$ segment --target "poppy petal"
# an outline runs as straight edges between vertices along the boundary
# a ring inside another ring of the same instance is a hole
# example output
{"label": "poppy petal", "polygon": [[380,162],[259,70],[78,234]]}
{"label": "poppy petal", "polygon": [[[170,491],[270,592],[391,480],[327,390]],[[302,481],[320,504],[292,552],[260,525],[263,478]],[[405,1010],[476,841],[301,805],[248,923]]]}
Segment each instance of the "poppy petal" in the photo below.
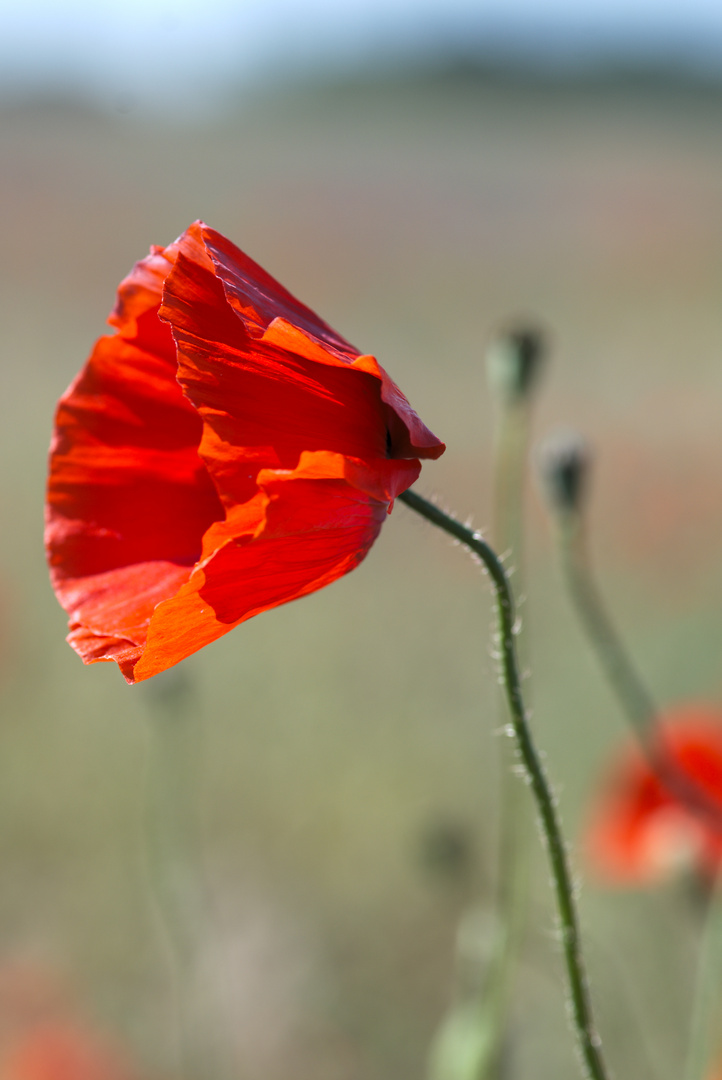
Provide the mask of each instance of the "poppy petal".
{"label": "poppy petal", "polygon": [[[170,322],[178,349],[178,380],[205,423],[204,442],[200,451],[226,502],[234,503],[253,496],[255,475],[251,469],[244,487],[227,490],[228,470],[216,471],[218,456],[238,462],[241,448],[253,448],[256,465],[295,467],[302,450],[327,450],[359,457],[380,457],[386,454],[386,429],[382,412],[378,380],[345,364],[322,366],[305,356],[249,336],[244,325],[227,304],[221,283],[207,267],[181,253],[175,268],[166,281],[160,316]],[[265,460],[257,448],[272,448]],[[235,468],[236,481],[241,479],[241,469]]]}
{"label": "poppy petal", "polygon": [[249,335],[259,337],[275,319],[280,318],[333,349],[345,360],[350,356],[358,356],[358,351],[309,308],[298,300],[276,280],[222,235],[203,223],[197,222],[203,245],[214,264],[217,276],[222,283],[228,303],[242,321]]}
{"label": "poppy petal", "polygon": [[[205,420],[224,441],[234,445],[259,446],[272,442],[286,468],[295,464],[302,449],[326,449],[351,456],[438,457],[445,447],[421,422],[400,391],[371,356],[362,356],[318,319],[309,332],[307,319],[292,325],[281,313],[295,303],[304,313],[308,311],[281,288],[276,315],[265,301],[256,310],[251,303],[263,290],[252,288],[249,276],[256,264],[246,259],[244,280],[250,291],[242,308],[238,307],[236,278],[227,262],[209,261],[213,231],[196,224],[179,240],[179,257],[165,284],[161,318],[169,320],[179,349],[179,380]],[[264,291],[276,284],[258,268]],[[213,453],[202,452],[209,469],[213,472]]]}
{"label": "poppy petal", "polygon": [[99,338],[83,371],[59,401],[51,450],[47,506],[46,543],[53,583],[60,601],[75,621],[98,633],[138,636],[170,581],[185,580],[199,556],[204,532],[223,512],[211,480],[197,452],[203,426],[193,406],[185,399],[175,377],[177,363],[172,335],[157,317],[163,279],[173,262],[160,248],[139,263],[121,285],[111,320],[119,332]]}
{"label": "poppy petal", "polygon": [[[299,339],[304,336],[327,347],[313,355],[318,362],[329,363],[332,357],[357,369],[367,371],[382,382],[381,397],[385,405],[395,451],[393,456],[437,459],[444,452],[445,446],[422,422],[401,391],[372,356],[362,355],[335,331],[218,232],[202,224],[201,229],[204,246],[212,258],[230,304],[242,318],[250,333],[252,326],[265,331],[262,337],[300,354]],[[295,338],[295,345],[290,345],[290,334]]]}
{"label": "poppy petal", "polygon": [[[357,371],[363,371],[378,379],[381,384],[380,393],[383,412],[392,448],[391,457],[414,457],[436,459],[444,453],[445,445],[422,422],[403,394],[373,356],[356,354],[350,366]],[[334,355],[312,340],[299,329],[280,318],[276,318],[269,326],[262,339],[265,343],[273,344],[320,363],[332,363]]]}

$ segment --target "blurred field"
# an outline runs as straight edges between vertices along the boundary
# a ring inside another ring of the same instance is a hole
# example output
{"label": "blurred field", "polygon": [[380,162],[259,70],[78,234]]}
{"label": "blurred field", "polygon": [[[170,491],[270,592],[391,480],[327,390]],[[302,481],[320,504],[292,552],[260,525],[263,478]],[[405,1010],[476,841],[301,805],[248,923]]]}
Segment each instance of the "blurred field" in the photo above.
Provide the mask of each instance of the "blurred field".
{"label": "blurred field", "polygon": [[[722,459],[722,92],[681,87],[520,83],[458,77],[312,88],[252,100],[206,128],[158,127],[57,103],[0,109],[3,166],[0,184],[2,387],[0,398],[0,862],[0,972],[16,963],[59,973],[80,1013],[121,1042],[148,1078],[172,1075],[170,994],[162,941],[148,902],[140,843],[147,725],[157,703],[148,687],[127,688],[113,664],[84,668],[63,641],[65,620],[48,587],[41,538],[44,467],[54,402],[80,366],[111,307],[117,282],[152,243],[167,243],[198,216],[230,237],[359,347],[378,356],[449,451],[425,468],[418,486],[479,526],[490,523],[491,416],[482,360],[485,339],[499,321],[519,312],[536,314],[552,330],[554,347],[537,414],[537,433],[561,423],[579,426],[595,444],[594,544],[599,571],[640,665],[661,702],[693,697],[722,702],[722,589],[720,463]],[[364,565],[329,590],[255,619],[183,665],[199,727],[198,800],[213,917],[206,928],[199,996],[222,998],[226,1036],[236,1043],[241,1080],[416,1080],[451,991],[454,934],[461,910],[490,899],[494,864],[498,753],[494,664],[489,655],[490,604],[483,579],[468,558],[398,506]],[[659,1080],[680,1076],[697,928],[682,885],[641,894],[605,892],[588,883],[581,902],[600,1023],[616,1075],[645,1078],[647,1050]],[[528,595],[534,719],[572,836],[603,756],[624,728],[559,591],[548,528],[530,485]],[[507,1077],[558,1080],[578,1075],[565,1022],[546,866],[536,850],[532,925],[518,987]],[[453,874],[431,859],[434,838],[449,833],[468,839],[470,866]]]}

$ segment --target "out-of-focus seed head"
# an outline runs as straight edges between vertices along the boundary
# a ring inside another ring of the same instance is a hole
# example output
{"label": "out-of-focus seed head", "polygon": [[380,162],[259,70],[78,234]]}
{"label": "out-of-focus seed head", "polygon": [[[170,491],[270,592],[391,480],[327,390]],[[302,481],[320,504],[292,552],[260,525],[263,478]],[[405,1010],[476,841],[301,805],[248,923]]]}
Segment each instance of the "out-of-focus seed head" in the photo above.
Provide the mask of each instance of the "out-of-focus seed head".
{"label": "out-of-focus seed head", "polygon": [[519,322],[507,325],[491,340],[487,350],[487,371],[491,387],[505,403],[514,403],[526,400],[535,389],[547,350],[546,336],[539,326]]}
{"label": "out-of-focus seed head", "polygon": [[586,496],[591,455],[589,445],[585,438],[574,430],[560,430],[551,434],[538,446],[537,459],[543,493],[553,512],[565,514],[580,512]]}

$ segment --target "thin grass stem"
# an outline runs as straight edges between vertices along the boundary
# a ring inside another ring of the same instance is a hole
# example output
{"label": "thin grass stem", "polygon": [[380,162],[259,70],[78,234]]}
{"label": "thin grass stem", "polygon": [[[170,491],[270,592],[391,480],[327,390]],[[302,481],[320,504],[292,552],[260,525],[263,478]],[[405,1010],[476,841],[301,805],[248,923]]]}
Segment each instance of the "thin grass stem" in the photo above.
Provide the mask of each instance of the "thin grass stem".
{"label": "thin grass stem", "polygon": [[198,805],[199,770],[202,748],[195,699],[182,671],[173,671],[158,677],[145,691],[149,714],[144,831],[148,884],[164,940],[174,1006],[179,1080],[238,1080],[238,1071],[232,1065],[221,1018],[221,995],[214,981],[204,980],[202,996],[199,976],[204,943],[212,929],[209,899],[200,866]]}
{"label": "thin grass stem", "polygon": [[690,1032],[684,1080],[704,1080],[708,1076],[714,1055],[719,1052],[719,1046],[715,1044],[713,1033],[719,1037],[720,976],[722,969],[722,876],[718,875],[708,906],[704,931],[700,944],[697,976],[690,1020]]}

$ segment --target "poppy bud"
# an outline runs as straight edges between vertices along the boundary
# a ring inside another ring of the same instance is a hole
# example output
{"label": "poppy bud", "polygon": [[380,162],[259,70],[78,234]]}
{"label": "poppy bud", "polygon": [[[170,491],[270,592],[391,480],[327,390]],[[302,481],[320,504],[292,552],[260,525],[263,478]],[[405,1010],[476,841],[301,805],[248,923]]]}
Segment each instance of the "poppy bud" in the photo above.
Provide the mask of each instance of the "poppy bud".
{"label": "poppy bud", "polygon": [[491,341],[487,350],[487,371],[490,384],[504,403],[514,403],[526,400],[534,388],[546,350],[545,336],[539,328],[532,325],[520,323],[508,326]]}
{"label": "poppy bud", "polygon": [[586,494],[590,455],[588,443],[579,433],[571,430],[561,430],[550,435],[540,446],[538,458],[543,492],[551,509],[556,513],[565,514],[579,512]]}

